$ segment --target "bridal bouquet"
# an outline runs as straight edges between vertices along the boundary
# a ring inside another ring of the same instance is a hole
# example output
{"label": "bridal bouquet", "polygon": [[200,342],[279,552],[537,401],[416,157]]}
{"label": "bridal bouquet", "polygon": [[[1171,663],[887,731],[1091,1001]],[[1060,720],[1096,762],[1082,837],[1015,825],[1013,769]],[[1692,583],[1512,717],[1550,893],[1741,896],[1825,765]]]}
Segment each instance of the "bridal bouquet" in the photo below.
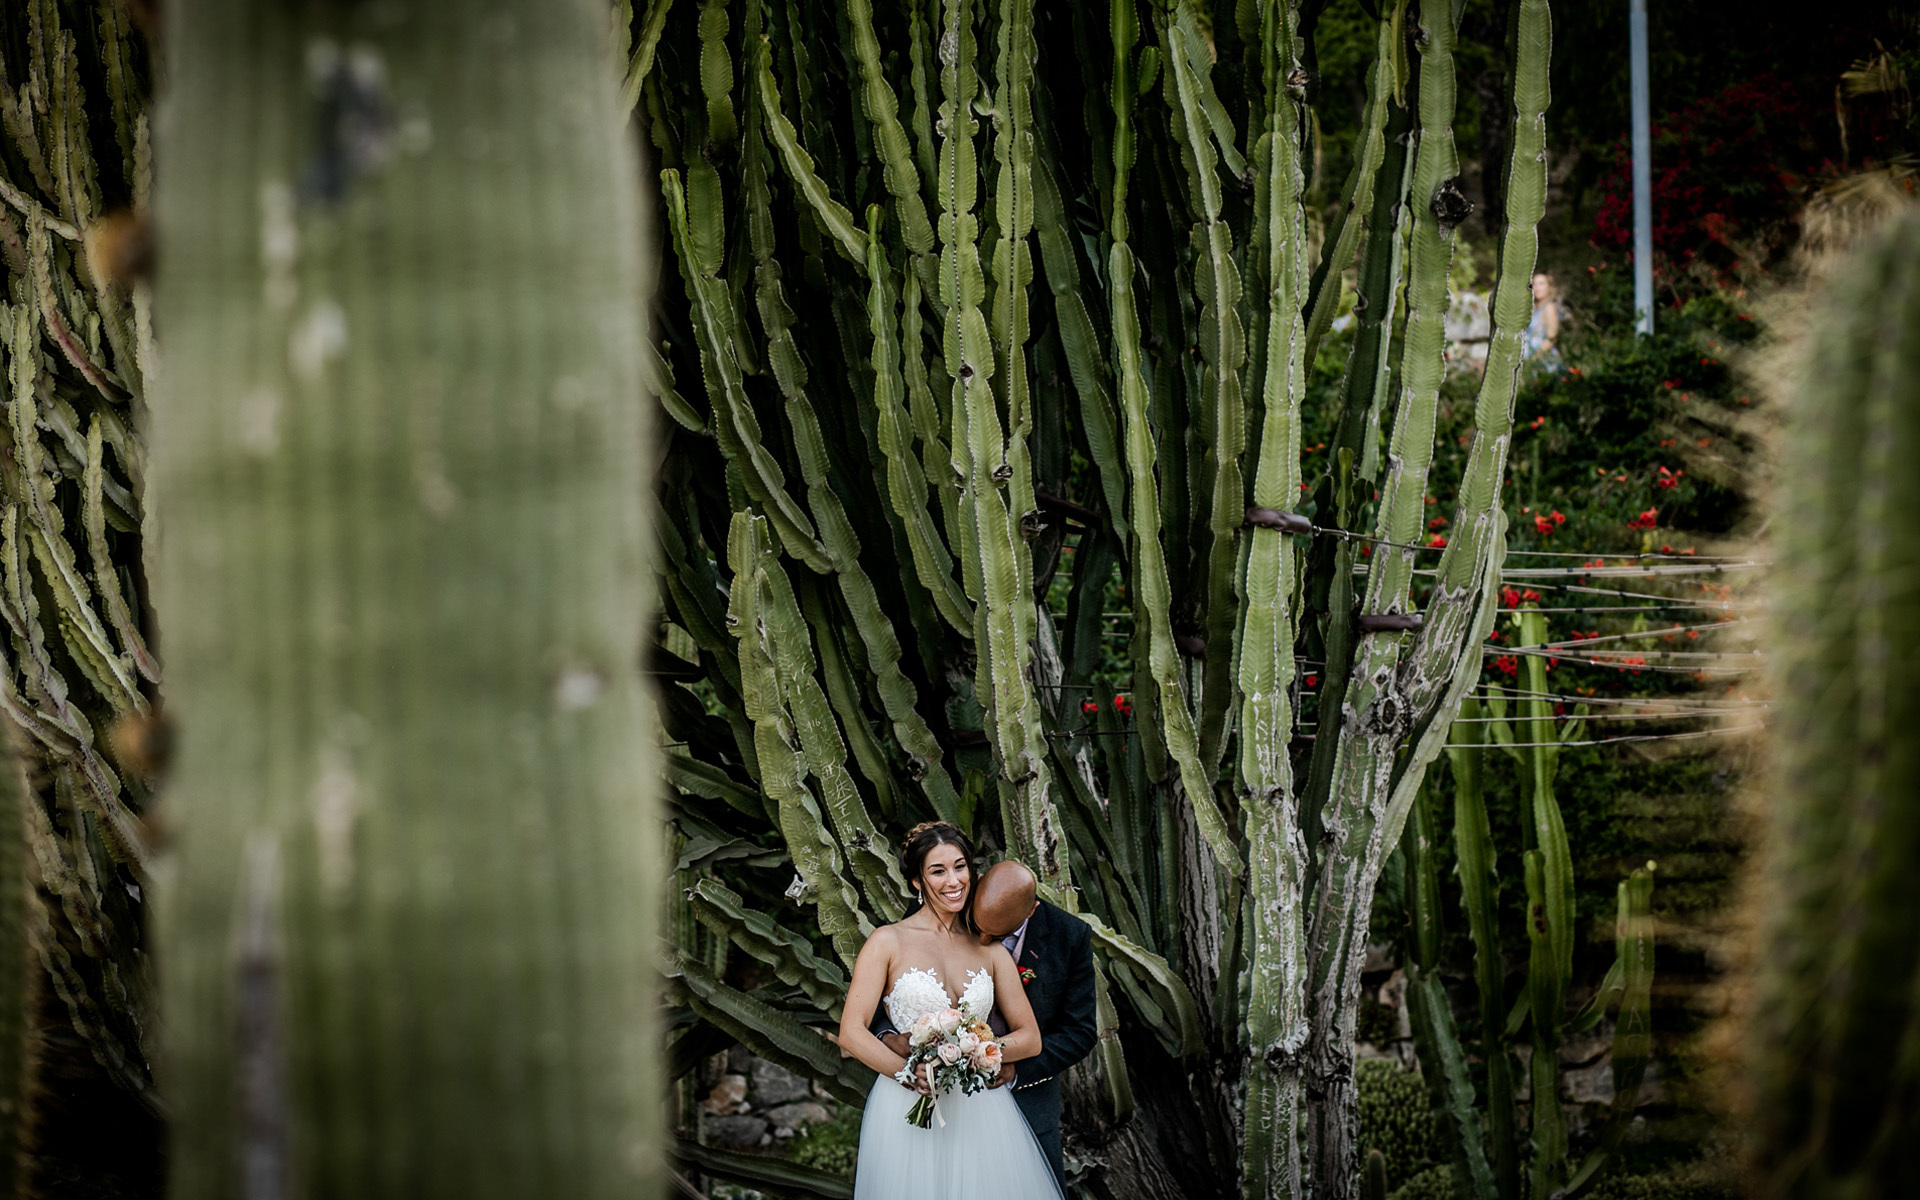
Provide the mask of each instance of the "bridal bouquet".
{"label": "bridal bouquet", "polygon": [[905,1118],[920,1129],[930,1128],[937,1111],[937,1096],[957,1086],[968,1096],[989,1087],[1001,1068],[1003,1049],[984,1018],[973,1014],[965,1003],[956,1008],[937,1009],[916,1019],[909,1032],[910,1050],[905,1064],[895,1077],[902,1083],[912,1087],[919,1066],[928,1064],[933,1095],[921,1096]]}

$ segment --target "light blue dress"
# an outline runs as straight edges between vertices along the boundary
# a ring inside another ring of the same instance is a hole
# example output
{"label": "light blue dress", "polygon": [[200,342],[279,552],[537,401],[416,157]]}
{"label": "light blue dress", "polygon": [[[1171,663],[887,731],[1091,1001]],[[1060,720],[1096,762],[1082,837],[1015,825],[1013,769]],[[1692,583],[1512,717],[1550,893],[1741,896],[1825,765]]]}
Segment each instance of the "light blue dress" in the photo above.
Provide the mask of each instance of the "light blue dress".
{"label": "light blue dress", "polygon": [[1534,309],[1528,325],[1523,335],[1523,357],[1536,372],[1553,373],[1563,369],[1563,364],[1558,354],[1557,345],[1549,346],[1544,314],[1550,307],[1554,310],[1556,317],[1560,317],[1558,301],[1548,301]]}

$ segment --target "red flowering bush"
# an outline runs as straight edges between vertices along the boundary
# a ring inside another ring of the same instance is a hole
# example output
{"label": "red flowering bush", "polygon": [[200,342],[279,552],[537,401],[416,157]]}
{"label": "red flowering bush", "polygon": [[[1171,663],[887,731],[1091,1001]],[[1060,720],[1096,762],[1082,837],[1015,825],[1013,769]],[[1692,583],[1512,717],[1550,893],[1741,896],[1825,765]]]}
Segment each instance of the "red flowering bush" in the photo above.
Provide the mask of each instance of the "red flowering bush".
{"label": "red flowering bush", "polygon": [[[1664,116],[1652,125],[1652,198],[1655,254],[1683,267],[1699,261],[1719,271],[1730,270],[1757,252],[1763,257],[1788,240],[1789,224],[1811,180],[1828,167],[1828,149],[1821,140],[1835,125],[1827,112],[1832,100],[1773,75],[1763,74]],[[1616,144],[1614,168],[1602,183],[1592,242],[1597,248],[1630,248],[1633,238],[1631,156],[1628,138]]]}
{"label": "red flowering bush", "polygon": [[1649,508],[1639,514],[1627,523],[1628,528],[1634,530],[1648,530],[1653,528],[1657,525],[1658,515],[1658,508]]}

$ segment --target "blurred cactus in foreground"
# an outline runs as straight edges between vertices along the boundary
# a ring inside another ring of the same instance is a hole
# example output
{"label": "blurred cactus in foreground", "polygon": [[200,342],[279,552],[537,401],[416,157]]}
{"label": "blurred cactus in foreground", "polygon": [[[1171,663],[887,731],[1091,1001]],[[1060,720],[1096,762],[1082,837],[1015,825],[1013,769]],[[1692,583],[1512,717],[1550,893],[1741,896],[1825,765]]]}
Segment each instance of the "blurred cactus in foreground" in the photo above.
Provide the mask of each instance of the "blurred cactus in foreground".
{"label": "blurred cactus in foreground", "polygon": [[627,1197],[651,1195],[658,1068],[652,1016],[658,837],[649,780],[658,768],[639,668],[652,588],[644,542],[643,267],[635,156],[621,129],[600,3],[417,1],[372,6],[192,0],[167,6],[171,131],[160,147],[157,321],[164,325],[166,378],[155,399],[156,591],[177,747],[164,796],[172,842],[160,893],[172,1195],[183,1197]]}
{"label": "blurred cactus in foreground", "polygon": [[[1382,5],[1359,146],[1343,209],[1316,243],[1301,196],[1313,156],[1316,3],[1141,0],[1042,6],[1025,0],[654,2],[628,14],[626,88],[657,151],[672,253],[655,368],[670,428],[662,561],[668,616],[659,644],[682,870],[725,876],[724,891],[696,883],[689,901],[718,944],[682,945],[672,1047],[679,1066],[723,1033],[858,1096],[809,1025],[868,930],[903,908],[890,850],[900,830],[930,816],[956,821],[1035,868],[1049,896],[1093,925],[1102,984],[1101,1048],[1068,1085],[1069,1143],[1110,1195],[1350,1198],[1361,1192],[1352,1051],[1373,891],[1460,699],[1477,679],[1505,545],[1501,487],[1546,178],[1544,127],[1551,28],[1545,0],[1514,6],[1511,145],[1492,337],[1450,538],[1428,542],[1427,507],[1455,226],[1469,213],[1453,141],[1460,4]],[[1352,267],[1355,333],[1336,414],[1303,412],[1315,348],[1335,317]],[[1303,427],[1332,416],[1325,473],[1304,467]],[[1300,721],[1306,675],[1321,679],[1316,716]],[[818,927],[797,935],[789,901],[810,905]]]}
{"label": "blurred cactus in foreground", "polygon": [[30,1129],[28,1110],[34,1075],[34,1047],[30,1032],[32,980],[39,964],[33,958],[25,911],[30,901],[27,878],[27,805],[34,802],[18,752],[16,736],[11,729],[0,729],[0,1200],[11,1200],[25,1193],[26,1173],[22,1149]]}
{"label": "blurred cactus in foreground", "polygon": [[1910,213],[1866,241],[1836,273],[1819,306],[1785,430],[1772,536],[1777,558],[1774,573],[1775,762],[1764,874],[1757,891],[1762,914],[1756,992],[1746,1030],[1748,1134],[1754,1196],[1905,1198],[1920,1193],[1920,912],[1914,885],[1920,863],[1920,482],[1920,217]]}

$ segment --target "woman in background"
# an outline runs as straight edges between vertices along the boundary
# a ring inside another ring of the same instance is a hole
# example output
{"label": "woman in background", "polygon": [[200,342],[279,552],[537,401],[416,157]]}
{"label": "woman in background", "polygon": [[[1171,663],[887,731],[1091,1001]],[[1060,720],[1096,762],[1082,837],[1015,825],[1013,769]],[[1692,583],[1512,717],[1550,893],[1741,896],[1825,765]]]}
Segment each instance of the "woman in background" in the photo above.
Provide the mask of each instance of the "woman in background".
{"label": "woman in background", "polygon": [[1557,351],[1557,341],[1561,328],[1561,311],[1552,277],[1547,272],[1537,272],[1530,278],[1533,307],[1531,318],[1523,336],[1523,358],[1538,372],[1556,372],[1564,368]]}

